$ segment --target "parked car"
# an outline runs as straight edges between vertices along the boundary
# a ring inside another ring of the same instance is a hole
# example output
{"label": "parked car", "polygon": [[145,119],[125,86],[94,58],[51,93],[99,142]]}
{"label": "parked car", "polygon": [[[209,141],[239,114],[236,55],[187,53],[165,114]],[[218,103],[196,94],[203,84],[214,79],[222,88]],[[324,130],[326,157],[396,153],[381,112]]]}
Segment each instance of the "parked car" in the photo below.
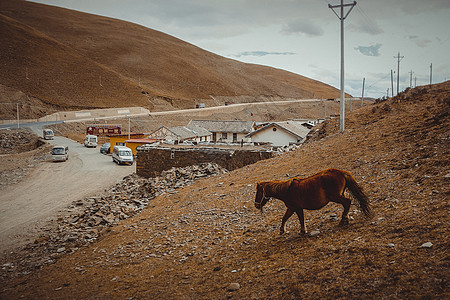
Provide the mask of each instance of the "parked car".
{"label": "parked car", "polygon": [[100,153],[107,154],[111,153],[110,152],[110,143],[104,143],[101,147],[100,149]]}
{"label": "parked car", "polygon": [[43,132],[43,137],[45,140],[49,140],[54,138],[54,132],[50,129],[44,129]]}
{"label": "parked car", "polygon": [[132,165],[133,163],[133,157],[132,150],[129,148],[125,146],[114,146],[112,156],[112,160],[118,164],[128,164]]}
{"label": "parked car", "polygon": [[88,135],[90,134],[86,135],[84,142],[84,146],[89,147],[97,147],[97,136],[95,135]]}
{"label": "parked car", "polygon": [[67,161],[69,157],[69,150],[68,146],[62,146],[58,145],[53,147],[51,153],[53,162],[62,161]]}

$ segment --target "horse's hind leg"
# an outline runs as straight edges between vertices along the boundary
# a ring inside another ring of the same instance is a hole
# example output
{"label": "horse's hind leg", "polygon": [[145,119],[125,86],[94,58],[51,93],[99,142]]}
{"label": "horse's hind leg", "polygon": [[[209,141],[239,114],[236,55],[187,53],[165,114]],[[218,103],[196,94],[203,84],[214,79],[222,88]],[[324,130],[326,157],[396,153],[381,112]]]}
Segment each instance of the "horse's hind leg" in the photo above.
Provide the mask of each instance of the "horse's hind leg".
{"label": "horse's hind leg", "polygon": [[280,235],[284,233],[285,231],[285,224],[287,220],[291,217],[294,212],[294,211],[288,208],[285,213],[282,219],[281,227],[280,228]]}
{"label": "horse's hind leg", "polygon": [[344,209],[341,220],[339,224],[340,225],[347,225],[349,224],[348,215],[351,204],[351,199],[348,198],[342,195],[340,195],[330,201],[337,203],[342,204]]}
{"label": "horse's hind leg", "polygon": [[339,225],[347,225],[349,224],[348,215],[350,208],[351,204],[351,200],[348,198],[344,196],[340,196],[338,201],[333,201],[343,205],[344,209],[341,220]]}
{"label": "horse's hind leg", "polygon": [[298,217],[300,222],[301,228],[300,234],[304,234],[306,233],[306,229],[304,220],[304,216],[303,209],[299,209],[296,213]]}

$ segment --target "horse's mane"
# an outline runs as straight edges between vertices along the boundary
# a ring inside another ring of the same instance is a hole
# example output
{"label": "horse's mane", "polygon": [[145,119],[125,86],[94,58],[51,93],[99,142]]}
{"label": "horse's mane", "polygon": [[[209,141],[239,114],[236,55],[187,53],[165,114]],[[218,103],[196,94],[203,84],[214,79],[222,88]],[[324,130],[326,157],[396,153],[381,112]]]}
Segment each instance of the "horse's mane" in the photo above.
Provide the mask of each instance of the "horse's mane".
{"label": "horse's mane", "polygon": [[284,181],[278,180],[263,182],[265,188],[270,189],[271,192],[275,194],[281,194],[287,191],[288,187],[289,188],[292,181],[292,179],[289,179]]}

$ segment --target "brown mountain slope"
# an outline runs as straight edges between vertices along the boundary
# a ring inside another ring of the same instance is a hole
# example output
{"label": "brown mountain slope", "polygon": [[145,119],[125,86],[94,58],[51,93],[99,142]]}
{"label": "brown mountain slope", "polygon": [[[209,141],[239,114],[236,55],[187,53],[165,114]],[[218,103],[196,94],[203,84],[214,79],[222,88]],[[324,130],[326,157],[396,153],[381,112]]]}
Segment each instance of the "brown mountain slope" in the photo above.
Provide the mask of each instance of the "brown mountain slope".
{"label": "brown mountain slope", "polygon": [[[7,29],[1,31],[2,51],[1,64],[7,66],[0,76],[0,83],[40,99],[45,103],[70,107],[84,107],[87,103],[93,107],[99,107],[139,105],[153,109],[152,104],[168,103],[176,107],[192,107],[194,100],[205,99],[213,104],[224,104],[214,102],[210,96],[291,97],[291,98],[338,97],[340,93],[333,87],[305,77],[273,68],[243,63],[221,57],[163,33],[127,22],[19,0],[0,0],[0,12],[2,16],[2,28]],[[24,82],[27,73],[29,79]]]}
{"label": "brown mountain slope", "polygon": [[[394,99],[368,106],[348,114],[346,132],[338,134],[338,119],[328,121],[318,128],[316,137],[297,150],[220,176],[200,180],[192,185],[153,199],[146,210],[103,233],[100,241],[64,256],[55,263],[17,278],[8,277],[8,270],[3,271],[3,287],[0,294],[3,299],[85,298],[188,299],[348,299],[360,298],[377,299],[446,298],[450,295],[449,280],[449,181],[450,81],[430,88],[420,87],[403,93]],[[375,217],[369,220],[363,217],[357,206],[350,207],[350,226],[337,227],[342,206],[330,204],[320,211],[305,211],[307,230],[316,231],[316,235],[299,237],[299,221],[293,217],[287,223],[288,233],[279,237],[278,230],[285,207],[279,200],[271,200],[262,214],[254,208],[255,183],[259,180],[283,179],[294,175],[307,176],[330,167],[344,169],[351,172],[364,189],[371,202]],[[238,283],[241,287],[234,291],[228,289],[231,283]],[[29,249],[40,247],[38,241]]]}
{"label": "brown mountain slope", "polygon": [[[0,38],[0,50],[2,54],[0,61],[2,65],[2,76],[1,81],[3,85],[26,91],[30,94],[46,103],[51,104],[56,107],[67,108],[102,107],[101,103],[106,103],[110,106],[119,106],[123,104],[114,96],[121,93],[121,97],[136,98],[136,103],[142,103],[145,98],[135,86],[121,75],[79,54],[72,49],[30,27],[21,24],[3,15],[0,15],[0,24],[2,31]],[[100,75],[103,79],[102,86],[99,86]],[[17,76],[9,76],[13,73]]]}

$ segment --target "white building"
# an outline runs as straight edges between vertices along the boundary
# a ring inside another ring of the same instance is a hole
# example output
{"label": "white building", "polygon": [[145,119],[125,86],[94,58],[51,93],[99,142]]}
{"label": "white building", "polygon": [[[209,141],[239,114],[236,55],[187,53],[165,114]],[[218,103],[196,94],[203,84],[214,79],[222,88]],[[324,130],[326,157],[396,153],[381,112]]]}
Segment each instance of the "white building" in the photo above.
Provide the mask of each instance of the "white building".
{"label": "white building", "polygon": [[302,125],[305,122],[288,121],[283,122],[276,122],[270,123],[264,126],[257,130],[250,133],[246,137],[251,139],[251,142],[258,143],[270,143],[274,146],[279,147],[284,146],[288,146],[292,144],[299,144],[303,143],[306,137],[310,130],[306,126]]}
{"label": "white building", "polygon": [[211,141],[213,142],[236,143],[249,141],[249,139],[245,137],[254,130],[254,121],[224,121],[202,120],[191,120],[187,126],[197,126],[202,127],[212,133]]}

